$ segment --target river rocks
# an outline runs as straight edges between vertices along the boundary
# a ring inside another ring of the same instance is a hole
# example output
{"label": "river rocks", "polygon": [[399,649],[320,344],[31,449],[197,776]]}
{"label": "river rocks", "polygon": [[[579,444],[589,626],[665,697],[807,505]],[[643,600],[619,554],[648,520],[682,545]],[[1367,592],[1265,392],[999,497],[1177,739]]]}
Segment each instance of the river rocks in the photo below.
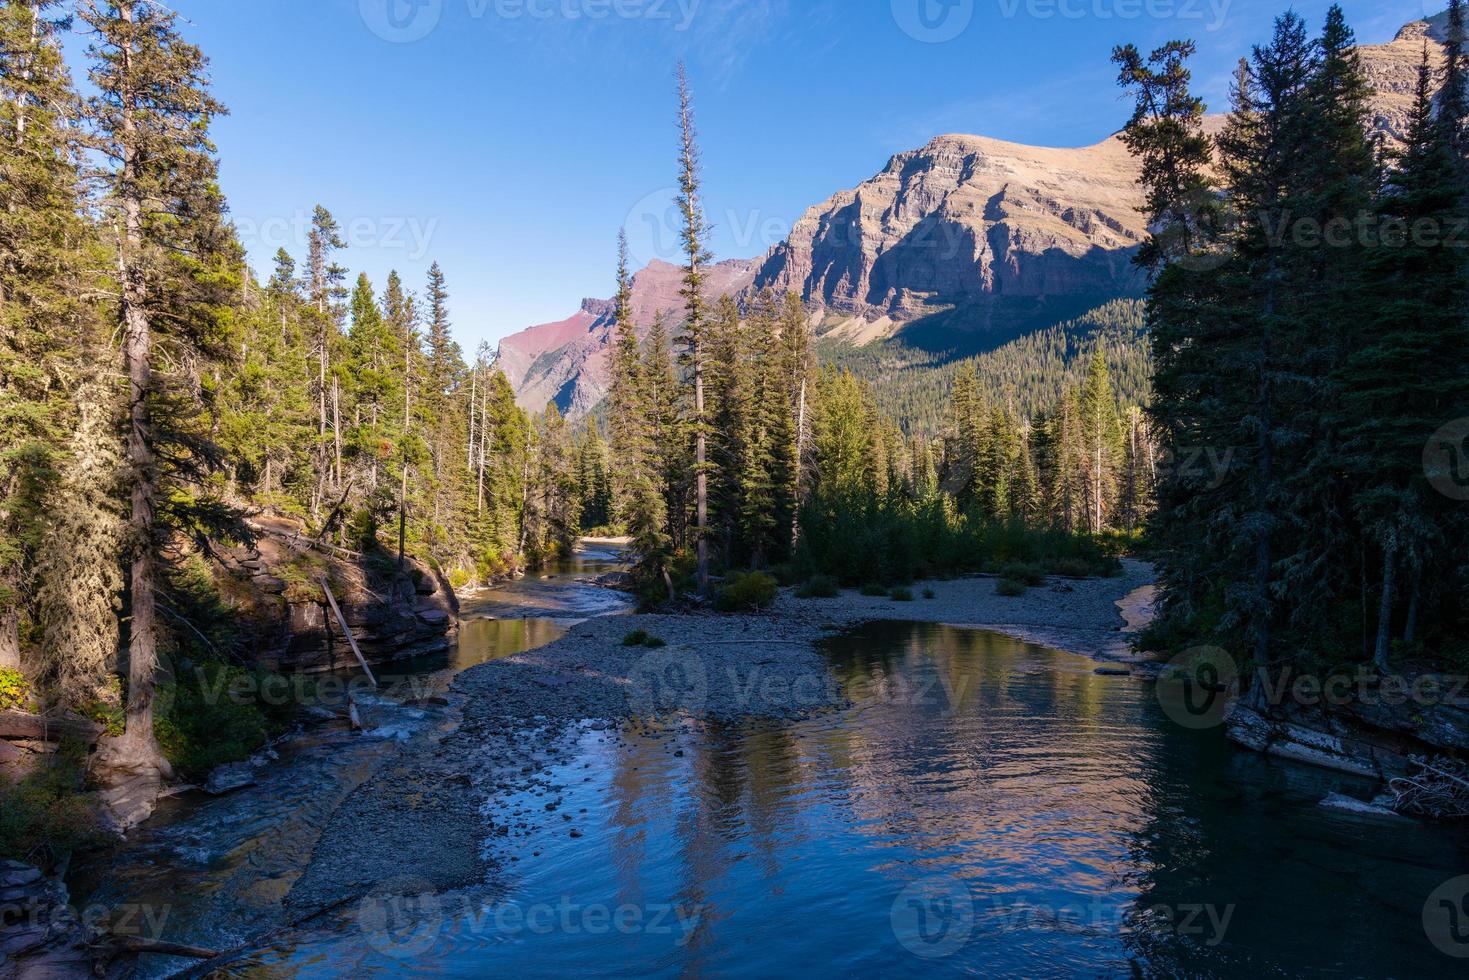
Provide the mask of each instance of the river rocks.
{"label": "river rocks", "polygon": [[216,767],[209,775],[202,789],[211,795],[223,795],[253,785],[257,782],[255,767],[249,762],[227,764]]}
{"label": "river rocks", "polygon": [[1321,808],[1365,816],[1379,817],[1401,821],[1410,819],[1390,809],[1390,798],[1379,798],[1370,803],[1337,793],[1331,793],[1318,804]]}

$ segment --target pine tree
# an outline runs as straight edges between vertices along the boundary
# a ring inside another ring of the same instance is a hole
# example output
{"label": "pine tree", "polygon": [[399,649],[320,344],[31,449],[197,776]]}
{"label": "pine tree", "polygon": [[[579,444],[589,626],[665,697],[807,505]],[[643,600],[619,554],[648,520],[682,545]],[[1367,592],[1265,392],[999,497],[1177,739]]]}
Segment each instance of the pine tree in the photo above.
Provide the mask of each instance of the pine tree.
{"label": "pine tree", "polygon": [[1412,638],[1426,580],[1431,591],[1452,580],[1456,558],[1445,550],[1453,516],[1426,480],[1423,465],[1423,436],[1469,408],[1469,389],[1460,365],[1469,335],[1465,328],[1469,297],[1461,246],[1437,230],[1457,228],[1465,207],[1462,159],[1456,145],[1462,125],[1449,116],[1455,98],[1442,98],[1439,113],[1433,111],[1432,72],[1425,53],[1404,143],[1381,202],[1383,229],[1396,228],[1397,239],[1372,250],[1364,295],[1373,299],[1370,321],[1338,379],[1345,398],[1341,422],[1347,471],[1351,473],[1352,508],[1381,557],[1380,589],[1373,657],[1378,669],[1388,670],[1395,611],[1402,609],[1398,591],[1409,593],[1409,610],[1402,611],[1403,635]]}
{"label": "pine tree", "polygon": [[119,409],[113,387],[93,379],[75,391],[79,419],[69,445],[60,486],[38,556],[36,606],[42,627],[40,677],[70,704],[113,700],[106,681],[116,668],[123,580],[117,559],[124,546],[124,523],[117,492],[123,473],[122,451],[113,428]]}
{"label": "pine tree", "polygon": [[790,529],[788,546],[794,549],[799,537],[798,515],[805,496],[809,470],[806,451],[810,445],[809,396],[811,387],[812,359],[806,312],[798,294],[792,291],[785,294],[780,311],[778,327],[783,385],[772,385],[771,397],[783,398],[783,410],[772,420],[772,473],[776,498],[776,514],[779,527]]}
{"label": "pine tree", "polygon": [[680,132],[679,175],[677,205],[682,220],[681,237],[685,262],[681,292],[685,305],[682,344],[687,353],[692,389],[692,411],[691,426],[694,443],[695,525],[698,588],[702,594],[708,595],[710,570],[709,553],[709,420],[706,412],[705,393],[707,362],[707,317],[703,288],[705,268],[712,258],[707,246],[708,227],[700,198],[700,166],[691,92],[686,67],[681,61],[677,70],[678,119]]}
{"label": "pine tree", "polygon": [[647,436],[648,416],[641,365],[641,353],[632,306],[632,280],[628,265],[628,246],[625,232],[620,230],[618,240],[617,289],[614,305],[614,338],[608,418],[613,453],[617,461],[613,490],[615,514],[621,515],[630,506],[634,489],[643,477],[649,451]]}
{"label": "pine tree", "polygon": [[1217,203],[1210,191],[1206,171],[1211,164],[1212,148],[1203,128],[1204,102],[1190,91],[1191,75],[1186,63],[1197,52],[1193,41],[1171,41],[1150,53],[1146,61],[1132,44],[1115,47],[1111,60],[1120,68],[1119,85],[1137,94],[1134,113],[1120,136],[1142,165],[1140,179],[1147,196],[1143,210],[1158,230],[1140,250],[1139,263],[1153,269],[1169,259],[1187,256],[1206,245],[1210,226],[1218,220]]}
{"label": "pine tree", "polygon": [[1080,398],[1080,431],[1084,446],[1084,461],[1088,518],[1091,533],[1100,533],[1105,525],[1107,502],[1114,492],[1117,466],[1118,419],[1109,376],[1104,355],[1098,350],[1092,357]]}
{"label": "pine tree", "polygon": [[652,559],[651,570],[661,577],[668,552],[682,539],[687,523],[687,491],[685,475],[688,471],[685,427],[682,419],[679,384],[675,375],[665,313],[660,311],[655,314],[645,346],[642,370],[651,454],[645,482],[642,486],[628,530],[634,537],[636,550],[645,560]]}
{"label": "pine tree", "polygon": [[92,359],[97,340],[89,335],[89,313],[77,299],[88,262],[83,249],[89,234],[79,219],[78,134],[67,121],[76,115],[77,101],[57,38],[64,23],[49,18],[53,0],[31,0],[0,5],[0,168],[0,391],[5,392],[0,412],[0,668],[20,667],[20,623],[26,596],[32,585],[30,571],[55,483],[56,455],[65,437],[69,413],[62,379],[71,373],[67,362]]}
{"label": "pine tree", "polygon": [[332,259],[334,252],[346,248],[336,221],[327,209],[319,205],[315,208],[308,240],[308,295],[315,323],[314,353],[317,364],[315,391],[318,409],[317,479],[311,508],[314,516],[319,514],[329,479],[332,487],[341,487],[341,433],[331,410],[333,406],[332,365],[340,342],[341,320],[344,313],[340,301],[347,295],[343,285],[347,271]]}
{"label": "pine tree", "polygon": [[[168,771],[153,734],[154,680],[158,665],[157,584],[168,527],[198,530],[216,522],[220,512],[201,491],[202,474],[213,461],[202,449],[192,378],[175,376],[157,357],[157,344],[169,344],[172,364],[189,364],[188,351],[217,356],[222,337],[217,311],[234,291],[220,269],[239,269],[238,250],[227,234],[208,125],[223,108],[208,94],[204,55],[178,37],[174,15],[156,4],[122,0],[111,3],[82,0],[77,12],[94,34],[92,81],[97,91],[91,105],[97,147],[107,164],[100,174],[105,206],[119,229],[117,321],[122,334],[129,385],[128,424],[130,605],[126,728],[120,750],[127,761]],[[192,482],[194,494],[172,492]]]}

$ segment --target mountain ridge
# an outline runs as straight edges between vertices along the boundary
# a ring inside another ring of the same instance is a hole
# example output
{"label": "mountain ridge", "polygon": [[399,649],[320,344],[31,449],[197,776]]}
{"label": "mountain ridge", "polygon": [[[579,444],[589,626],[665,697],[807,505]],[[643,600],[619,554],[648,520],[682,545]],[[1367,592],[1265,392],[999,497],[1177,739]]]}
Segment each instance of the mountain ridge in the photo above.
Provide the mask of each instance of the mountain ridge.
{"label": "mountain ridge", "polygon": [[[969,356],[1079,315],[1110,300],[1140,296],[1147,283],[1130,259],[1147,234],[1135,162],[1117,134],[1087,147],[1040,147],[971,134],[951,133],[934,137],[919,148],[893,154],[878,174],[805,210],[785,239],[758,259],[732,259],[710,266],[709,297],[748,295],[752,289],[797,290],[808,307],[815,336],[860,347],[893,339],[927,351]],[[609,382],[608,351],[612,342],[612,301],[587,299],[571,318],[529,328],[501,341],[499,361],[525,409],[539,410],[552,400],[572,418],[587,415],[605,397]],[[1357,47],[1374,89],[1371,127],[1392,145],[1405,127],[1424,47],[1440,62],[1446,15],[1408,23],[1387,43]],[[656,259],[634,277],[634,316],[643,337],[657,310],[679,310],[679,267]],[[1217,130],[1224,117],[1211,116],[1207,128]]]}

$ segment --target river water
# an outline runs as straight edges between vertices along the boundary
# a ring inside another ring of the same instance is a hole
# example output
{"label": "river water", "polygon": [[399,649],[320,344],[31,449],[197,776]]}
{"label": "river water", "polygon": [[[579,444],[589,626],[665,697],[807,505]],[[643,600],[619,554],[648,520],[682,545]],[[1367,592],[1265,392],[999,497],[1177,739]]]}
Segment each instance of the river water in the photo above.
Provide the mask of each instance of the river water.
{"label": "river water", "polygon": [[[284,934],[219,975],[284,977],[397,976],[637,977],[850,976],[1437,976],[1463,965],[1428,942],[1422,920],[1431,893],[1469,868],[1469,842],[1461,832],[1319,808],[1327,792],[1371,795],[1363,782],[1234,750],[1217,731],[1193,731],[1170,722],[1147,683],[1096,674],[1093,661],[989,633],[932,625],[888,623],[866,627],[828,643],[829,669],[855,700],[851,707],[792,723],[681,724],[668,731],[632,729],[616,739],[588,730],[551,779],[571,787],[562,803],[583,836],[550,826],[513,846],[526,860],[506,861],[491,888],[465,896],[431,896],[396,907],[390,925],[351,915],[309,934]],[[336,744],[325,762],[304,749],[265,795],[251,790],[156,820],[103,891],[114,902],[159,900],[166,886],[178,917],[169,939],[219,940],[269,931],[272,902],[299,872],[299,857],[283,858],[294,836],[308,847],[311,831],[358,776]],[[556,635],[556,620],[500,621],[492,629],[467,627],[459,667]],[[522,587],[559,613],[576,605],[581,568],[482,599],[498,616]],[[362,765],[383,746],[359,738]]]}

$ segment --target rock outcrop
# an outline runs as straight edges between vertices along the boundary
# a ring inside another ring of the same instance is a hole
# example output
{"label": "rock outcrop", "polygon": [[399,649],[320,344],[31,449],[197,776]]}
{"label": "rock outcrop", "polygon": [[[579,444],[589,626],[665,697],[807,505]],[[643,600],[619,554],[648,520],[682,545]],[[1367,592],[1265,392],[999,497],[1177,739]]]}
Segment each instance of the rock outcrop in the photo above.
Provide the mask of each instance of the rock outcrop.
{"label": "rock outcrop", "polygon": [[282,673],[350,667],[356,660],[322,590],[321,579],[325,577],[368,663],[381,663],[447,651],[458,635],[458,602],[450,583],[437,571],[411,557],[400,572],[395,556],[382,552],[365,555],[313,546],[298,524],[286,519],[261,517],[255,521],[259,537],[255,548],[225,552],[225,566],[216,577],[222,593],[236,604],[250,630],[249,658],[259,667]]}
{"label": "rock outcrop", "polygon": [[1410,758],[1469,754],[1469,695],[1453,677],[1429,674],[1410,674],[1389,688],[1359,687],[1342,704],[1305,706],[1286,699],[1262,709],[1242,702],[1232,705],[1226,719],[1226,731],[1232,741],[1263,754],[1386,781],[1408,773]]}
{"label": "rock outcrop", "polygon": [[1007,325],[1042,302],[1070,296],[1097,303],[1142,289],[1146,285],[1130,258],[1146,236],[1135,162],[1116,136],[1089,148],[1065,149],[1032,147],[958,134],[938,137],[923,148],[895,156],[877,176],[806,211],[786,241],[774,249],[756,276],[755,286],[798,291],[814,311],[899,324],[954,307],[968,308],[967,327],[1007,333]]}
{"label": "rock outcrop", "polygon": [[0,861],[0,977],[4,980],[34,978],[89,977],[121,978],[133,975],[133,958],[122,954],[118,946],[86,922],[70,904],[68,890],[60,880],[45,877],[39,869],[12,861]]}

